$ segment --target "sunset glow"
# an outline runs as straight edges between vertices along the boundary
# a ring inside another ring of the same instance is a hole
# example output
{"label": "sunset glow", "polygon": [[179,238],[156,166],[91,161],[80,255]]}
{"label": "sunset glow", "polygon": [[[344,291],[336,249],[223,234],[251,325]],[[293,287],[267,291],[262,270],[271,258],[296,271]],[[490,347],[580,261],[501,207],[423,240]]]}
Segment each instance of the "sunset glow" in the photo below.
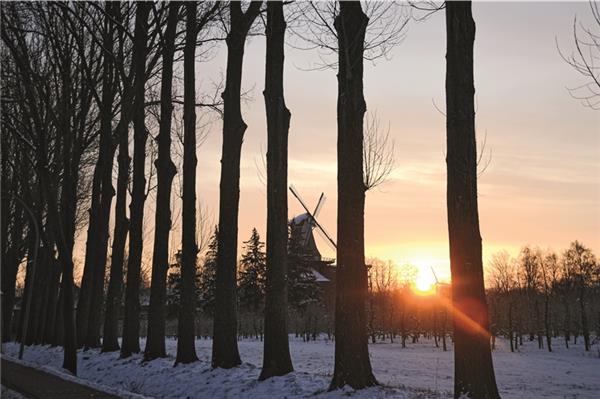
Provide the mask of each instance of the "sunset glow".
{"label": "sunset glow", "polygon": [[422,270],[420,270],[418,275],[414,283],[413,288],[414,292],[419,295],[431,295],[435,293],[435,281],[434,276],[430,273],[428,274]]}

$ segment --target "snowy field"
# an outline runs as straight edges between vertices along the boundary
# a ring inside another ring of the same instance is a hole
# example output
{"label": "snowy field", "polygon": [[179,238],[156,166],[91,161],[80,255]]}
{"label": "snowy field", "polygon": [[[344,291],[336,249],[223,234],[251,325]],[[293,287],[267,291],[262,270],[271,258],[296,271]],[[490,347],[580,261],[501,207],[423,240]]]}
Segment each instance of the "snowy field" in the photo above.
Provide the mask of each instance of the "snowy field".
{"label": "snowy field", "polygon": [[[210,366],[211,340],[197,340],[196,347],[201,361],[191,365],[173,366],[176,347],[176,340],[167,340],[168,358],[143,363],[140,354],[124,360],[118,358],[118,353],[102,354],[97,351],[79,352],[79,377],[98,386],[108,386],[113,391],[125,391],[153,398],[293,398],[315,396],[322,398],[352,397],[357,398],[450,398],[453,385],[453,368],[452,351],[444,352],[434,346],[432,341],[423,340],[417,344],[409,344],[403,349],[400,344],[380,343],[369,346],[375,374],[382,386],[357,392],[350,390],[326,392],[333,368],[334,344],[324,339],[306,343],[291,337],[291,351],[296,371],[288,376],[273,378],[264,382],[257,381],[262,361],[262,341],[246,340],[239,342],[243,366],[230,370],[212,370]],[[526,342],[519,353],[510,353],[505,340],[498,340],[493,357],[499,389],[503,398],[600,398],[600,345],[594,345],[591,352],[584,352],[581,345],[572,345],[568,351],[557,338],[552,353],[537,349],[537,342]],[[61,373],[62,349],[37,346],[25,349],[24,361]],[[5,355],[17,358],[18,344],[5,344]]]}

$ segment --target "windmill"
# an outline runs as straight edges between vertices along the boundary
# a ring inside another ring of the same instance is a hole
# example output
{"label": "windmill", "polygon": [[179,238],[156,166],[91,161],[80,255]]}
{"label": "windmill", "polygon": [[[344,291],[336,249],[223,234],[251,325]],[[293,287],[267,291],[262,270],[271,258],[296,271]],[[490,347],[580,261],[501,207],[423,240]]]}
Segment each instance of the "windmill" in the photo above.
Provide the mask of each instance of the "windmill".
{"label": "windmill", "polygon": [[316,219],[321,210],[326,199],[324,193],[322,193],[313,212],[312,213],[296,189],[293,185],[288,188],[306,212],[293,218],[290,222],[299,227],[304,238],[304,246],[306,250],[306,253],[313,257],[314,260],[321,262],[322,258],[314,240],[313,230],[316,230],[323,237],[325,241],[332,249],[337,250],[336,242],[331,237],[320,223]]}
{"label": "windmill", "polygon": [[436,294],[438,294],[444,289],[450,286],[450,284],[441,282],[438,279],[434,269],[431,265],[430,267],[435,280],[435,284]]}
{"label": "windmill", "polygon": [[[447,305],[444,298],[451,284],[439,282],[438,278],[432,266],[431,268],[435,281],[435,290],[439,300],[441,300],[442,318],[441,326],[442,330],[440,334],[442,338],[442,343],[443,351],[447,351],[446,334],[447,311],[446,309]],[[434,318],[438,319],[437,318],[437,312],[434,311]],[[437,335],[433,334],[435,335],[436,347],[437,345]]]}

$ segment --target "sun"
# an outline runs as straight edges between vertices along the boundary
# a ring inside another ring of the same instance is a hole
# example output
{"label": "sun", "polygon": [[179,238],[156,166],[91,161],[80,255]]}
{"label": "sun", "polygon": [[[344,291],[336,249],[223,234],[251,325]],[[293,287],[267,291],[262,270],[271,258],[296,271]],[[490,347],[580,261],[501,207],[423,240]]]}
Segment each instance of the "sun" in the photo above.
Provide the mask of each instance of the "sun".
{"label": "sun", "polygon": [[414,283],[413,289],[416,294],[421,295],[431,295],[435,293],[435,280],[433,275],[429,275],[421,271],[420,271]]}

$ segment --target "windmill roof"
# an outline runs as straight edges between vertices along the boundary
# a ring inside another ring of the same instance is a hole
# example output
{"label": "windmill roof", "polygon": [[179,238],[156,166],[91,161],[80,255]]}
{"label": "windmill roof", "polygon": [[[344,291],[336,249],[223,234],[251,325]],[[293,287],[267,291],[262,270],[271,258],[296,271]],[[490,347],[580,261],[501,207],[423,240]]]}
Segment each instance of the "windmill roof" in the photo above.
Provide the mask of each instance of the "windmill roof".
{"label": "windmill roof", "polygon": [[307,213],[303,213],[293,218],[292,221],[294,224],[298,224],[303,222],[307,220],[308,219],[308,215]]}

